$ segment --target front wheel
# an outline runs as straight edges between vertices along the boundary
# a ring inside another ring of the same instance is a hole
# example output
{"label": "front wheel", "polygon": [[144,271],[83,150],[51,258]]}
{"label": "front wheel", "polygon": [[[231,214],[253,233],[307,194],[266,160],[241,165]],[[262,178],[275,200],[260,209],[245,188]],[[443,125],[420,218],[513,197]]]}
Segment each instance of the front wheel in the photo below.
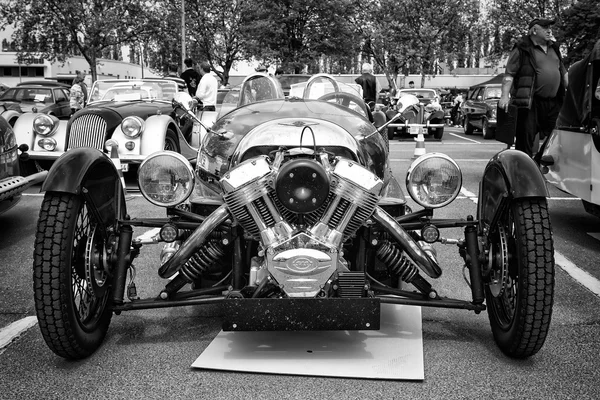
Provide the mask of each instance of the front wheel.
{"label": "front wheel", "polygon": [[554,255],[552,234],[548,209],[546,199],[531,199],[527,198],[513,201],[495,227],[490,228],[490,250],[488,259],[491,270],[485,290],[488,314],[495,342],[504,353],[513,358],[525,358],[537,353],[544,343],[549,329],[553,305],[554,283]]}
{"label": "front wheel", "polygon": [[166,133],[164,146],[164,150],[173,151],[179,153],[180,153],[180,147],[177,134],[172,130],[168,129]]}
{"label": "front wheel", "polygon": [[471,124],[468,116],[465,116],[463,122],[464,131],[466,135],[472,135],[474,132],[474,128]]}
{"label": "front wheel", "polygon": [[483,138],[486,139],[494,139],[495,135],[495,128],[491,128],[487,119],[484,119],[482,124],[482,128]]}
{"label": "front wheel", "polygon": [[51,350],[60,356],[69,359],[79,359],[89,356],[101,345],[109,326],[112,315],[110,308],[111,287],[108,272],[108,255],[101,235],[87,204],[81,196],[63,193],[47,192],[41,207],[35,241],[33,273],[36,312],[42,336]]}

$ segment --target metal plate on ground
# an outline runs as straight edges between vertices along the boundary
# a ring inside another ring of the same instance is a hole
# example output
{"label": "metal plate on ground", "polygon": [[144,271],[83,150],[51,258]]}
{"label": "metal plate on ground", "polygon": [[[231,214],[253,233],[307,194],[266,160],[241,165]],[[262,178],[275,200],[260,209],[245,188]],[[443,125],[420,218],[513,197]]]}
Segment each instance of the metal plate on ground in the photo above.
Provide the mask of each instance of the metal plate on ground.
{"label": "metal plate on ground", "polygon": [[193,368],[259,373],[295,375],[400,380],[423,380],[424,374],[421,307],[387,304],[381,304],[381,317],[380,330],[340,331],[274,331],[220,332],[193,364]]}

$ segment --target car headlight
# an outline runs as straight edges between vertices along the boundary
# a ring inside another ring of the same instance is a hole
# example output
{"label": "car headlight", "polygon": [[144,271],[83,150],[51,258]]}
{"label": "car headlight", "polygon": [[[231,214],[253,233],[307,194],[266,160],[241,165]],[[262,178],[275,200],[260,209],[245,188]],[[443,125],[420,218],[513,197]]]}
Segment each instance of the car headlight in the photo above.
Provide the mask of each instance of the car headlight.
{"label": "car headlight", "polygon": [[492,107],[491,110],[490,114],[491,118],[496,118],[497,116],[497,107]]}
{"label": "car headlight", "polygon": [[180,154],[170,151],[161,151],[152,154],[145,159],[140,166],[138,172],[138,184],[142,194],[147,200],[156,205],[166,207],[174,206],[183,202],[189,197],[193,190],[195,179],[193,169],[187,159]]}
{"label": "car headlight", "polygon": [[125,136],[131,138],[135,138],[139,136],[144,130],[145,122],[140,117],[134,116],[129,116],[124,119],[121,124],[121,129]]}
{"label": "car headlight", "polygon": [[33,130],[35,134],[43,136],[49,136],[53,134],[56,130],[58,126],[58,119],[54,116],[49,115],[45,114],[39,114],[34,118],[33,123]]}
{"label": "car headlight", "polygon": [[10,128],[9,127],[6,131],[4,138],[4,141],[3,146],[0,142],[0,152],[4,152],[14,148],[15,146],[16,148],[16,138],[14,133],[12,129]]}
{"label": "car headlight", "polygon": [[407,173],[406,182],[407,189],[412,199],[420,205],[427,208],[438,208],[447,205],[455,199],[460,191],[462,186],[462,174],[459,167],[451,158],[444,154],[438,153],[431,153],[420,156],[412,163]]}

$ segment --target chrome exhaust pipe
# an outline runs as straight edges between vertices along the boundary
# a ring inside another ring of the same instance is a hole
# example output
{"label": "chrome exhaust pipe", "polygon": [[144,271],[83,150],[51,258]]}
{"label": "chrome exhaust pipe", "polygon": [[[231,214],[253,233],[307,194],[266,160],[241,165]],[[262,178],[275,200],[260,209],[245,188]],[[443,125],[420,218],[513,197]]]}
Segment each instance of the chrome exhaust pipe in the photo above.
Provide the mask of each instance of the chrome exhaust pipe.
{"label": "chrome exhaust pipe", "polygon": [[415,264],[429,276],[433,278],[440,278],[442,271],[434,257],[433,260],[419,245],[400,225],[397,221],[381,208],[380,206],[376,207],[372,217],[385,228],[402,247],[402,248]]}
{"label": "chrome exhaust pipe", "polygon": [[210,234],[221,224],[226,220],[231,217],[227,205],[223,204],[207,217],[181,245],[177,251],[159,268],[158,273],[161,278],[168,278],[174,275],[206,241]]}

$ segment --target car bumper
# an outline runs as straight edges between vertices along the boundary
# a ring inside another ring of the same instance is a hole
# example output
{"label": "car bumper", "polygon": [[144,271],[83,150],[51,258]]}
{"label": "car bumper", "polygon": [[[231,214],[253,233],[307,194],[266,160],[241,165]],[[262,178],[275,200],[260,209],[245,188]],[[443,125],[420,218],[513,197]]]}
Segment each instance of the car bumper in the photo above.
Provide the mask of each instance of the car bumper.
{"label": "car bumper", "polygon": [[387,125],[387,127],[398,128],[405,128],[407,133],[413,135],[417,135],[420,133],[427,134],[431,128],[432,129],[442,128],[446,126],[444,123],[430,124],[417,124],[399,123],[397,124],[394,123]]}
{"label": "car bumper", "polygon": [[[42,160],[53,161],[59,158],[65,152],[37,151],[29,151],[27,153],[30,159],[35,160]],[[119,158],[122,164],[139,164],[148,156],[144,155],[119,154]]]}

